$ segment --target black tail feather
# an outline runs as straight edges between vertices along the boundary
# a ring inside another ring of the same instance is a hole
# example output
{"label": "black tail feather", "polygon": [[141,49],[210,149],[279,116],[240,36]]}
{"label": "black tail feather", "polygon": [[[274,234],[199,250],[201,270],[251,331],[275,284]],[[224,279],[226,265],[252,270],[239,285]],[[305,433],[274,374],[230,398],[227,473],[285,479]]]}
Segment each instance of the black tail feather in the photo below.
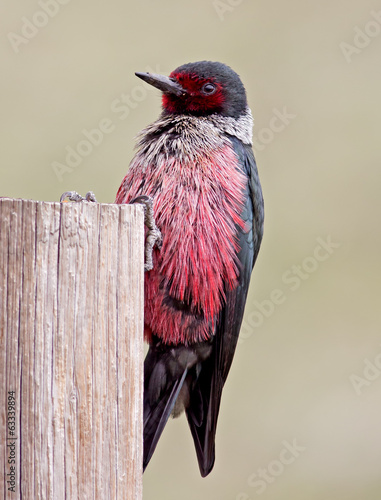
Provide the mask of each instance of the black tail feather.
{"label": "black tail feather", "polygon": [[181,377],[175,380],[166,391],[154,405],[151,405],[146,397],[144,403],[144,443],[143,466],[143,471],[145,470],[152,456],[162,433],[172,411],[179,393],[183,385],[187,372],[186,368]]}

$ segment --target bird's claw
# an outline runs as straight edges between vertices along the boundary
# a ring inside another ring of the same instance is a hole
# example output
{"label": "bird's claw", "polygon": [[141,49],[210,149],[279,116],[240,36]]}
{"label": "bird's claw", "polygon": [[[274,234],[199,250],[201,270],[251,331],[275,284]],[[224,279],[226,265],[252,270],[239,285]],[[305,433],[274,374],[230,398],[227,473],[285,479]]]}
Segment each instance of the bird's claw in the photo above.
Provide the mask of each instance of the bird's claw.
{"label": "bird's claw", "polygon": [[137,203],[142,204],[144,208],[145,220],[145,224],[148,229],[146,236],[145,245],[145,263],[144,267],[145,271],[149,271],[153,269],[153,259],[152,255],[153,249],[155,245],[160,249],[162,244],[162,236],[160,231],[158,227],[156,226],[153,209],[153,199],[150,197],[145,195],[141,195],[130,201],[130,204]]}
{"label": "bird's claw", "polygon": [[[152,252],[155,245],[160,249],[162,244],[162,236],[160,231],[156,225],[153,210],[153,200],[150,196],[142,195],[133,199],[130,203],[138,203],[143,205],[145,217],[145,224],[148,229],[145,242],[145,263],[144,267],[145,271],[149,271],[153,269],[153,263]],[[60,202],[64,202],[67,198],[69,201],[76,202],[85,201],[98,203],[94,194],[94,193],[90,191],[84,197],[75,191],[69,191],[63,193],[60,199]]]}
{"label": "bird's claw", "polygon": [[87,192],[85,196],[86,197],[81,196],[80,194],[75,191],[69,191],[63,193],[60,199],[60,202],[64,202],[67,198],[69,201],[76,202],[85,201],[97,203],[97,199],[92,191]]}

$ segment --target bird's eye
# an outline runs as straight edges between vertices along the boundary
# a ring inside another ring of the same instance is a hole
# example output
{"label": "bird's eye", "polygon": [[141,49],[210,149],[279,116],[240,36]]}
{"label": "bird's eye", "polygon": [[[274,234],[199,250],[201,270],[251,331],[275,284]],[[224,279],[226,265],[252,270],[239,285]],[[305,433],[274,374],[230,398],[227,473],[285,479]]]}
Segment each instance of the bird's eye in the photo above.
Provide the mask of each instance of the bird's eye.
{"label": "bird's eye", "polygon": [[208,83],[204,84],[201,90],[204,94],[208,95],[212,95],[217,89],[216,85],[215,85],[211,83]]}

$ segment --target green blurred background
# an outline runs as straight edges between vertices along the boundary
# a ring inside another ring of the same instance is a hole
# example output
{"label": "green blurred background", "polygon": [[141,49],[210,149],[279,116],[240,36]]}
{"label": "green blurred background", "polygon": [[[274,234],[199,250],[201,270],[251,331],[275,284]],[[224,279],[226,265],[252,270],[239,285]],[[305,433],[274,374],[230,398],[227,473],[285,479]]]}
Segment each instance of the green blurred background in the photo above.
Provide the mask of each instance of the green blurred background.
{"label": "green blurred background", "polygon": [[[2,27],[0,95],[2,99],[1,164],[0,195],[54,201],[66,190],[94,191],[101,202],[112,202],[133,154],[133,137],[160,113],[160,92],[146,88],[133,72],[151,70],[166,74],[183,63],[205,59],[222,61],[233,67],[244,81],[255,120],[256,154],[265,197],[266,213],[265,235],[249,294],[242,336],[224,393],[217,435],[217,457],[214,471],[205,479],[200,478],[192,440],[184,417],[169,422],[144,477],[144,500],[206,499],[335,500],[381,499],[381,372],[380,294],[380,174],[381,3],[369,0],[275,1],[271,2],[247,0],[100,2],[87,0],[50,4],[50,18],[40,14],[42,2],[4,0],[0,7]],[[83,142],[83,131],[98,128],[107,122],[108,132],[89,150]],[[76,165],[62,170],[69,146],[83,151]],[[334,243],[328,252],[322,249],[321,241]],[[285,452],[294,441],[300,451]],[[285,112],[284,124],[274,117]],[[36,30],[28,24],[28,20],[40,25]],[[52,167],[60,163],[59,176]]]}

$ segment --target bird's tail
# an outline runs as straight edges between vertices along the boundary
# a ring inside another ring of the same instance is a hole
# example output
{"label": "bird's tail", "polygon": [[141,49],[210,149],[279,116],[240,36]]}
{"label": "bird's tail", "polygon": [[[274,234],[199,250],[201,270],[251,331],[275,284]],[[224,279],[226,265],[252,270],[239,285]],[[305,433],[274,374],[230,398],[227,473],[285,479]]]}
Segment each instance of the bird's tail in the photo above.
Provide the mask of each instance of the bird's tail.
{"label": "bird's tail", "polygon": [[[180,345],[176,346],[166,345],[155,339],[152,343],[146,357],[144,365],[144,446],[143,471],[150,460],[170,415],[178,416],[181,412],[189,406],[189,399],[193,397],[190,393],[199,374],[202,370],[201,365],[210,355],[212,351],[212,344],[208,341],[191,346]],[[192,408],[192,419],[197,422],[196,415],[200,415],[200,419],[203,419],[203,401],[197,396]],[[213,424],[211,433],[214,437],[210,441],[214,442],[215,424]],[[203,428],[202,434],[206,433]]]}
{"label": "bird's tail", "polygon": [[171,415],[179,393],[182,387],[187,374],[187,369],[185,369],[181,377],[176,379],[169,384],[164,393],[161,394],[159,399],[155,401],[150,401],[150,396],[149,392],[145,390],[144,403],[144,444],[143,467],[143,472],[151,459],[151,458],[170,415]]}

